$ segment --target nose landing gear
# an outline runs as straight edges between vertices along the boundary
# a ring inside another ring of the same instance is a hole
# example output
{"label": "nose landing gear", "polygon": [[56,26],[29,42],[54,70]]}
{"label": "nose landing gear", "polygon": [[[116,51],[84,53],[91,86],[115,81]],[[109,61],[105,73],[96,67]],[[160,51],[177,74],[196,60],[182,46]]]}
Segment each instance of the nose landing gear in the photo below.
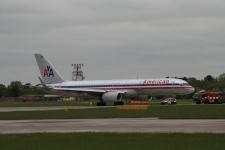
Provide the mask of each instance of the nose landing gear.
{"label": "nose landing gear", "polygon": [[106,102],[102,101],[98,102],[97,101],[97,106],[106,106]]}

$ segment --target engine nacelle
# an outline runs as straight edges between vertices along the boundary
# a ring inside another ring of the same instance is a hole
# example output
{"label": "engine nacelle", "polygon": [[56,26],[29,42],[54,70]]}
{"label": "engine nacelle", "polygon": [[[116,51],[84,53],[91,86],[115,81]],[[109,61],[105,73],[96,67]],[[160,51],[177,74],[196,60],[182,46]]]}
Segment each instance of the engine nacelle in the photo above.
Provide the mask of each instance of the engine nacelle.
{"label": "engine nacelle", "polygon": [[117,92],[106,92],[108,93],[104,93],[102,96],[102,100],[105,101],[114,101],[112,102],[122,101],[123,95],[123,93]]}

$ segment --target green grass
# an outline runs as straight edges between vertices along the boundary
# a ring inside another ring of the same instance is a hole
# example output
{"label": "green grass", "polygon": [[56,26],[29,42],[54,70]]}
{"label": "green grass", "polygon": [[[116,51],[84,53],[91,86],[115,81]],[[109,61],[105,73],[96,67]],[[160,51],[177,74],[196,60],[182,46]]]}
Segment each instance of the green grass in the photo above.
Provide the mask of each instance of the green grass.
{"label": "green grass", "polygon": [[92,101],[40,101],[28,102],[16,101],[18,102],[13,102],[5,103],[7,102],[1,103],[0,104],[0,108],[3,107],[37,107],[58,106],[79,106],[77,105],[82,106],[88,106],[94,104],[94,102]]}
{"label": "green grass", "polygon": [[107,108],[85,109],[80,109],[78,110],[74,109],[68,110],[66,113],[64,110],[46,111],[41,111],[19,112],[0,112],[0,120],[10,120],[14,119],[18,120],[23,119],[67,119],[90,118],[132,118],[155,117],[165,119],[225,119],[225,106],[224,104],[220,105],[219,104],[217,105],[180,105],[160,106],[162,105],[154,106],[149,106],[149,110],[118,110],[115,108]]}
{"label": "green grass", "polygon": [[18,134],[0,135],[0,144],[2,150],[65,150],[224,150],[225,144],[225,134],[169,134],[145,134],[133,133],[135,134],[127,133],[122,134],[116,133],[74,133],[62,134],[53,133],[49,134]]}
{"label": "green grass", "polygon": [[[5,102],[0,103],[0,108],[3,107],[37,107],[54,106],[88,106],[93,105],[95,106],[97,101],[95,100],[89,100],[83,101],[85,100],[71,101],[50,101],[44,100],[42,101],[38,101],[24,102],[20,101],[12,102]],[[195,103],[190,99],[178,99],[177,101],[178,105],[190,105]],[[151,105],[160,105],[160,100],[152,100],[151,103]],[[113,105],[113,103],[111,102],[107,102],[107,105]]]}

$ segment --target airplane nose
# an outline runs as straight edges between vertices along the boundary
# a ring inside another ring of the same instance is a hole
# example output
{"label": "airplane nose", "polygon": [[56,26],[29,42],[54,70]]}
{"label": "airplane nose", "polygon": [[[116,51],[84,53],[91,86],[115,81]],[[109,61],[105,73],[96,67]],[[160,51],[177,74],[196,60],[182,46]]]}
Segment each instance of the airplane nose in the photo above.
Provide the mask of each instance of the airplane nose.
{"label": "airplane nose", "polygon": [[190,94],[195,92],[195,88],[192,87],[190,88],[189,89]]}

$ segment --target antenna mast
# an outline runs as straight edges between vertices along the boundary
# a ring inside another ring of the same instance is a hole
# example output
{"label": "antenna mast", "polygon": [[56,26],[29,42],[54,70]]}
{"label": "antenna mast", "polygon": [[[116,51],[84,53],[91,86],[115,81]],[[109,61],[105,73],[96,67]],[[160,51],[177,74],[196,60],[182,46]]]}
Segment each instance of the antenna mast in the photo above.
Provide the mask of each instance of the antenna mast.
{"label": "antenna mast", "polygon": [[85,65],[83,64],[72,64],[71,66],[73,67],[72,76],[72,80],[75,81],[81,81],[85,79],[84,74],[82,70],[82,67]]}

